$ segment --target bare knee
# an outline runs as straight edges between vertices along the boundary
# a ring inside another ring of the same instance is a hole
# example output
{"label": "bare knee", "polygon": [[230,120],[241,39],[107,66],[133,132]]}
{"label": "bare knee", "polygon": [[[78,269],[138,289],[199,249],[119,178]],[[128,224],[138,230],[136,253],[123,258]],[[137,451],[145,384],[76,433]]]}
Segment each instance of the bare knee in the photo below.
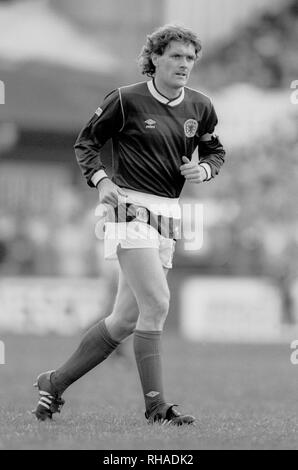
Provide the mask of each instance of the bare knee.
{"label": "bare knee", "polygon": [[126,318],[121,321],[119,321],[118,326],[119,330],[122,331],[123,336],[126,337],[133,333],[136,327],[137,319],[136,317],[132,318]]}
{"label": "bare knee", "polygon": [[170,293],[168,287],[167,287],[162,290],[163,291],[159,290],[151,294],[146,296],[143,301],[140,310],[140,315],[137,326],[138,329],[161,330],[168,314],[170,298]]}
{"label": "bare knee", "polygon": [[108,330],[112,338],[119,342],[123,340],[133,333],[136,327],[138,315],[138,311],[134,311],[128,316],[122,316],[114,312],[106,318],[105,322]]}

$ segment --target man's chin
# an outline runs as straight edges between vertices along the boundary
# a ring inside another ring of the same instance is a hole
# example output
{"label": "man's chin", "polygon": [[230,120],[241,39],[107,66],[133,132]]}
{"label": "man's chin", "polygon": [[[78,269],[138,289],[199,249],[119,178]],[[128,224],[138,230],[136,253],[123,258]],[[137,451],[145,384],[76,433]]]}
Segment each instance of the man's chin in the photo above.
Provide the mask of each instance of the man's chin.
{"label": "man's chin", "polygon": [[178,92],[182,90],[184,86],[185,87],[186,86],[186,82],[184,82],[182,83],[176,84],[173,86],[173,90],[174,89]]}
{"label": "man's chin", "polygon": [[184,87],[187,84],[188,80],[187,78],[182,77],[180,78],[179,78],[175,80],[175,83],[177,87],[178,88]]}

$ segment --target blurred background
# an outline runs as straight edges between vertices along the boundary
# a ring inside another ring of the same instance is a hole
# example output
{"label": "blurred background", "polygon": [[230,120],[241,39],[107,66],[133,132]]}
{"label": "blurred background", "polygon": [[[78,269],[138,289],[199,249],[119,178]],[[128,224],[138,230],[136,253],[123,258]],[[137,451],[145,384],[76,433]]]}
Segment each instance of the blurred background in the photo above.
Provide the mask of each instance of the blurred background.
{"label": "blurred background", "polygon": [[[178,242],[173,272],[169,279],[173,294],[167,328],[179,329],[188,338],[209,340],[273,341],[295,336],[298,320],[298,267],[297,154],[298,150],[297,107],[291,100],[291,83],[298,78],[298,0],[158,0],[132,0],[1,0],[0,5],[0,80],[4,83],[5,102],[0,105],[0,326],[1,332],[36,333],[58,332],[68,334],[79,331],[100,316],[109,313],[117,280],[117,265],[103,261],[102,244],[95,236],[97,193],[86,185],[75,160],[73,145],[78,133],[111,89],[146,79],[137,70],[136,59],[148,33],[164,23],[177,22],[195,30],[202,39],[203,55],[193,73],[190,85],[211,96],[219,117],[218,133],[227,151],[226,163],[216,180],[199,186],[186,185],[183,192],[184,201],[204,204],[204,243],[199,251],[184,251],[182,241]],[[109,142],[104,150],[104,159],[109,170]]]}

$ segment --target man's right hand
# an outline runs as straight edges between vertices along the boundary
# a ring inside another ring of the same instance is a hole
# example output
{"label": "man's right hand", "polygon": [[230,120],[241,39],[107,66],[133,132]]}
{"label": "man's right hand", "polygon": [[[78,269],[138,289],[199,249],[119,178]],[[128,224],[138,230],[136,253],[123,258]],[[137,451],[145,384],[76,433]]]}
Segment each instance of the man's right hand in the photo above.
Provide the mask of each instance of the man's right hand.
{"label": "man's right hand", "polygon": [[128,197],[124,190],[115,184],[108,178],[105,178],[99,182],[97,186],[97,188],[99,192],[99,202],[102,204],[106,204],[114,206],[112,207],[117,207],[119,203],[119,198],[124,198]]}

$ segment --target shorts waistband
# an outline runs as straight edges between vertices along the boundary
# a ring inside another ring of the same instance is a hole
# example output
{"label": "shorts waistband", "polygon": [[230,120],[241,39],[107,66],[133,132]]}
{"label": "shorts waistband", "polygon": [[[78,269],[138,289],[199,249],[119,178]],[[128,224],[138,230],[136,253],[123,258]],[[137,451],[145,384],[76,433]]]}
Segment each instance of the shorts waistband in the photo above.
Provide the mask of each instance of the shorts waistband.
{"label": "shorts waistband", "polygon": [[166,216],[175,217],[179,218],[181,215],[179,203],[179,198],[169,198],[150,194],[142,192],[124,188],[123,189],[128,196],[125,200],[125,202],[132,203],[137,205],[141,205],[151,210],[152,212]]}

